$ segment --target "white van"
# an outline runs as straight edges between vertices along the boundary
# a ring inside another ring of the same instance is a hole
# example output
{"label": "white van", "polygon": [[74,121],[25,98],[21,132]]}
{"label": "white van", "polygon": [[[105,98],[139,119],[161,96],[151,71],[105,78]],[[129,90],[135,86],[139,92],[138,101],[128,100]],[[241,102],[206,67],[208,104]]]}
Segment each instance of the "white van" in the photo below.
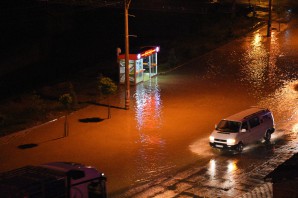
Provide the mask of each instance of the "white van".
{"label": "white van", "polygon": [[235,150],[239,152],[242,152],[244,145],[250,144],[255,142],[264,138],[266,141],[270,141],[271,135],[275,130],[274,125],[274,119],[272,114],[269,110],[264,108],[253,107],[246,110],[240,112],[220,121],[218,125],[216,125],[214,130],[209,138],[210,144],[211,147],[223,150]]}

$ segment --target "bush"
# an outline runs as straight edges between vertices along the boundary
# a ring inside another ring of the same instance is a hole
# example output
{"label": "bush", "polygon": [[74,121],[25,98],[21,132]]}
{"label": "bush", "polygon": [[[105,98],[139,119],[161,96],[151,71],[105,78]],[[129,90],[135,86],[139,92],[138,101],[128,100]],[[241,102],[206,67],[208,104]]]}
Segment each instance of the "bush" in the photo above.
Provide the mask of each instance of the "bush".
{"label": "bush", "polygon": [[117,87],[115,83],[108,77],[105,77],[101,75],[98,78],[98,88],[101,94],[106,95],[111,95],[115,93],[116,93],[117,89]]}

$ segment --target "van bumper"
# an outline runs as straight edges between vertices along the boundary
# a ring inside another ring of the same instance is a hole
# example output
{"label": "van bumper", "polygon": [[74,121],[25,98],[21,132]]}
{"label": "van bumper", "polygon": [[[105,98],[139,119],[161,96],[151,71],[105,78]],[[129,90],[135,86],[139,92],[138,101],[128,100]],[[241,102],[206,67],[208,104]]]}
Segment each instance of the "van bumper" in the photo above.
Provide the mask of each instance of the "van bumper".
{"label": "van bumper", "polygon": [[218,143],[213,143],[209,142],[210,146],[217,149],[224,150],[229,150],[233,151],[231,150],[236,150],[238,145],[229,145]]}

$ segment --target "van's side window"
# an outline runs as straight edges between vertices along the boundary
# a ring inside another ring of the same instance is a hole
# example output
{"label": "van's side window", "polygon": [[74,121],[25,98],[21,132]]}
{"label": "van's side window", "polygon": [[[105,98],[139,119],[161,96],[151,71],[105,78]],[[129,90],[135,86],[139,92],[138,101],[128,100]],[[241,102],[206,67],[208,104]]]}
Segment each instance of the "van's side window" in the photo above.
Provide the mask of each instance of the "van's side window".
{"label": "van's side window", "polygon": [[250,127],[253,128],[259,125],[260,125],[260,121],[258,117],[254,117],[255,118],[251,118],[249,121]]}
{"label": "van's side window", "polygon": [[246,121],[242,123],[241,129],[245,129],[248,130],[248,125]]}

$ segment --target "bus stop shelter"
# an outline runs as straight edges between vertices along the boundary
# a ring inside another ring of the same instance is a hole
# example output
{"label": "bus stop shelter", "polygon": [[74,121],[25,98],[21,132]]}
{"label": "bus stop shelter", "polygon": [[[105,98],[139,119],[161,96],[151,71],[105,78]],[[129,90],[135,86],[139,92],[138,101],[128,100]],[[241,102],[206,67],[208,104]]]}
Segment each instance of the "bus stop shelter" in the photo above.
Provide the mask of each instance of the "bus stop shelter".
{"label": "bus stop shelter", "polygon": [[[141,82],[149,80],[153,76],[157,75],[158,68],[157,61],[157,55],[159,51],[160,47],[145,47],[140,49],[137,53],[129,54],[129,79],[131,84],[135,85]],[[119,54],[118,56],[119,70],[119,80],[120,84],[124,84],[125,82],[125,54]]]}

